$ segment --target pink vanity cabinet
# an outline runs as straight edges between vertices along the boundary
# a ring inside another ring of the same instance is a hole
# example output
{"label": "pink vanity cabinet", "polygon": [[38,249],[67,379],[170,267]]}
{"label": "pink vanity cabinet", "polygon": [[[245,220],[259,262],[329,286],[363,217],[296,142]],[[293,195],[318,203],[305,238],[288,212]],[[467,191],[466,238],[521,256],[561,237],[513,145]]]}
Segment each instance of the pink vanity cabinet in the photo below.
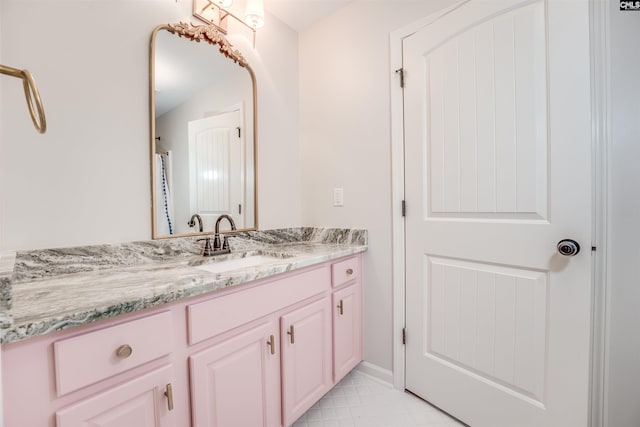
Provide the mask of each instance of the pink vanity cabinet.
{"label": "pink vanity cabinet", "polygon": [[97,395],[79,402],[56,412],[56,426],[61,427],[93,426],[98,427],[137,426],[141,427],[172,426],[176,425],[173,412],[163,403],[165,390],[171,390],[171,383],[173,379],[170,365],[137,377]]}
{"label": "pink vanity cabinet", "polygon": [[352,257],[333,264],[332,269],[333,337],[333,379],[336,384],[361,361],[363,356],[362,323],[363,314],[362,309],[361,262],[361,257]]}
{"label": "pink vanity cabinet", "polygon": [[[280,363],[279,352],[275,351],[277,325],[273,322],[266,320],[232,338],[224,340],[205,349],[189,358],[191,384],[192,414],[193,426],[280,426]],[[274,351],[270,350],[272,344]]]}
{"label": "pink vanity cabinet", "polygon": [[58,426],[173,427],[288,426],[313,405],[362,359],[362,327],[361,254],[203,295],[2,346],[4,410],[4,427]]}
{"label": "pink vanity cabinet", "polygon": [[188,405],[188,400],[178,394],[178,400],[173,399],[177,390],[184,387],[185,378],[181,378],[174,354],[177,343],[179,313],[175,308],[165,307],[117,317],[2,346],[2,366],[4,427],[28,427],[119,426],[164,427],[180,425],[177,421],[180,413],[176,408]]}
{"label": "pink vanity cabinet", "polygon": [[331,313],[330,300],[328,296],[311,304],[306,305],[281,317],[280,322],[281,330],[283,407],[283,425],[290,425],[322,397],[333,385],[331,374],[332,367],[331,328]]}

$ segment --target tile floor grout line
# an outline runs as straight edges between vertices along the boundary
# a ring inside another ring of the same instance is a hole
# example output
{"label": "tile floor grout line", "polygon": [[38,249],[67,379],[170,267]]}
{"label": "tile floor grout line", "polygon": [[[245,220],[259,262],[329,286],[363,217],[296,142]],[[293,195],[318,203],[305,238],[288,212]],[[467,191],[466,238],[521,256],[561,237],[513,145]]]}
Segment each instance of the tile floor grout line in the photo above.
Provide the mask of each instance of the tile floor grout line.
{"label": "tile floor grout line", "polygon": [[397,390],[364,373],[354,370],[344,378],[318,402],[304,414],[294,423],[292,427],[460,427],[464,425],[428,403],[411,394]]}

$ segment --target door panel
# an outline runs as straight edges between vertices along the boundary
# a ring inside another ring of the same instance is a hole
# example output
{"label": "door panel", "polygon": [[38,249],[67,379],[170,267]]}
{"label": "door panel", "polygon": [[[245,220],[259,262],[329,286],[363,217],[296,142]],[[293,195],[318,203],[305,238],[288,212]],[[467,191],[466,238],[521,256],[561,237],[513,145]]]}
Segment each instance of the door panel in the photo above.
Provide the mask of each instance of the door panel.
{"label": "door panel", "polygon": [[332,297],[333,305],[333,360],[334,382],[337,383],[359,363],[362,359],[362,305],[361,286],[359,282],[335,292]]}
{"label": "door panel", "polygon": [[332,358],[331,299],[327,297],[305,306],[281,317],[283,404],[283,417],[284,425],[290,425],[305,412],[327,392],[332,386]]}
{"label": "door panel", "polygon": [[426,121],[428,128],[424,142],[428,161],[428,172],[425,198],[428,215],[438,217],[493,218],[546,218],[547,176],[546,92],[547,88],[546,76],[544,4],[536,3],[481,24],[458,35],[432,50],[424,53],[427,96]]}
{"label": "door panel", "polygon": [[172,382],[172,366],[167,366],[136,378],[76,404],[71,405],[56,412],[56,423],[58,427],[75,427],[80,426],[103,427],[164,427],[175,426],[174,412],[168,409],[165,393],[166,385]]}
{"label": "door panel", "polygon": [[538,400],[542,400],[544,389],[547,277],[545,273],[533,270],[518,269],[437,257],[425,257],[426,287],[428,305],[421,308],[425,313],[429,313],[427,320],[427,345],[426,354],[435,359],[455,365],[483,378]]}
{"label": "door panel", "polygon": [[[219,427],[270,426],[280,425],[280,407],[279,356],[276,350],[273,355],[267,343],[272,335],[276,340],[277,328],[274,323],[268,322],[257,326],[247,331],[204,350],[190,357],[190,373],[192,393],[193,426]],[[277,349],[277,339],[272,346]]]}
{"label": "door panel", "polygon": [[404,40],[405,95],[406,247],[406,313],[407,319],[406,388],[473,426],[584,426],[587,422],[590,322],[590,252],[586,250],[571,258],[558,255],[555,245],[562,238],[575,238],[587,249],[591,242],[591,192],[588,30],[588,3],[581,0],[566,2],[505,0],[491,1],[471,0]]}

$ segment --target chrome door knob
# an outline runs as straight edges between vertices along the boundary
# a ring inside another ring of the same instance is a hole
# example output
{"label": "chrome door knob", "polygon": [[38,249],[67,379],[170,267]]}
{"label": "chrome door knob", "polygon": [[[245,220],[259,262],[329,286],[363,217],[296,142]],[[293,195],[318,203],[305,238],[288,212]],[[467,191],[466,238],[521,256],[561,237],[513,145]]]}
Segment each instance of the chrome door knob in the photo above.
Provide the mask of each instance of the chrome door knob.
{"label": "chrome door knob", "polygon": [[574,240],[570,239],[564,239],[559,241],[557,245],[557,249],[560,254],[564,256],[574,256],[579,253],[580,249],[579,243]]}

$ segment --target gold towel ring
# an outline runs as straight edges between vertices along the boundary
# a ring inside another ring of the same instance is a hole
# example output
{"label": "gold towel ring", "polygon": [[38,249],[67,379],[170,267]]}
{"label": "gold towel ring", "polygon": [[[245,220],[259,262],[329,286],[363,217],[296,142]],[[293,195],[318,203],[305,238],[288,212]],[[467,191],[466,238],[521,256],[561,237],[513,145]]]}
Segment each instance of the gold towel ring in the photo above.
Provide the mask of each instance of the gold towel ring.
{"label": "gold towel ring", "polygon": [[[0,73],[22,79],[24,91],[30,115],[35,128],[40,133],[46,133],[46,120],[41,98],[35,82],[31,73],[27,70],[21,70],[6,66],[0,64]],[[34,105],[34,99],[35,101],[35,108]]]}

